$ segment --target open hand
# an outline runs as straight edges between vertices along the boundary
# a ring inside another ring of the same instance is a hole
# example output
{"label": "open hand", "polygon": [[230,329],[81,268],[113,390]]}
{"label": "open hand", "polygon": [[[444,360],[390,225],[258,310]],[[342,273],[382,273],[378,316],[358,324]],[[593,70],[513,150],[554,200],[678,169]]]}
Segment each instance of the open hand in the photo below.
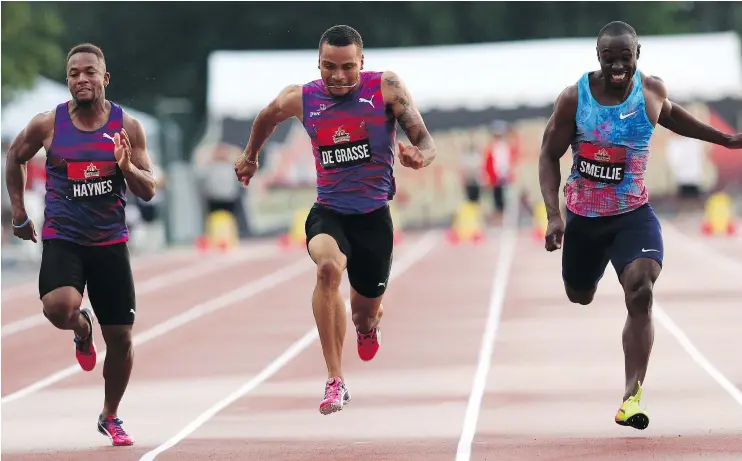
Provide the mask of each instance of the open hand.
{"label": "open hand", "polygon": [[132,168],[131,157],[132,156],[131,149],[131,144],[127,133],[125,129],[122,129],[121,133],[115,133],[113,138],[114,144],[114,155],[119,167],[123,171],[128,171]]}
{"label": "open hand", "polygon": [[423,167],[425,158],[421,151],[417,147],[413,146],[404,146],[401,141],[398,143],[399,151],[398,156],[401,164],[406,167],[414,169],[419,169]]}

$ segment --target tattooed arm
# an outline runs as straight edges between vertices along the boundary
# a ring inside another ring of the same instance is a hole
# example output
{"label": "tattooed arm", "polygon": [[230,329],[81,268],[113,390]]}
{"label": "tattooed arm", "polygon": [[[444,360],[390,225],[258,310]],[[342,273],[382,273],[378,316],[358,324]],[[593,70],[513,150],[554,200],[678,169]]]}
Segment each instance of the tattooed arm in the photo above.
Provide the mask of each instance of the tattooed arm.
{"label": "tattooed arm", "polygon": [[436,153],[435,143],[427,129],[420,113],[414,104],[410,93],[405,85],[393,71],[385,71],[382,76],[382,93],[385,105],[389,108],[410,141],[424,156],[422,167],[428,166],[434,160]]}

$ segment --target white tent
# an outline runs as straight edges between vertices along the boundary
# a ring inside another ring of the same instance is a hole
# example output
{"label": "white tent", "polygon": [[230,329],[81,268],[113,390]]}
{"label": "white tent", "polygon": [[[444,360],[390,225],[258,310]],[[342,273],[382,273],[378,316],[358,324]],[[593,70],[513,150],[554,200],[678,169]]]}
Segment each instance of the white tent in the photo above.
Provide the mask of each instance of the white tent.
{"label": "white tent", "polygon": [[[542,107],[552,104],[559,93],[567,86],[577,81],[584,71],[598,69],[595,38],[577,38],[463,45],[407,48],[365,49],[365,69],[370,70],[392,70],[398,73],[410,89],[420,110],[482,109],[490,107],[509,108],[521,106]],[[737,33],[727,33],[640,37],[641,49],[639,67],[642,72],[660,76],[667,84],[671,98],[713,100],[729,97],[742,97],[742,50]],[[208,61],[207,108],[209,118],[250,119],[288,84],[299,84],[319,78],[317,50],[283,51],[269,50],[265,51],[218,51],[211,54]]]}
{"label": "white tent", "polygon": [[[70,92],[66,86],[43,77],[37,77],[35,84],[32,88],[20,92],[14,100],[2,107],[0,127],[3,140],[12,140],[27,124],[37,114],[54,109],[57,105],[70,99]],[[159,145],[159,123],[155,117],[122,105],[124,110],[143,124],[148,142],[149,149],[153,151],[160,151],[155,147]]]}

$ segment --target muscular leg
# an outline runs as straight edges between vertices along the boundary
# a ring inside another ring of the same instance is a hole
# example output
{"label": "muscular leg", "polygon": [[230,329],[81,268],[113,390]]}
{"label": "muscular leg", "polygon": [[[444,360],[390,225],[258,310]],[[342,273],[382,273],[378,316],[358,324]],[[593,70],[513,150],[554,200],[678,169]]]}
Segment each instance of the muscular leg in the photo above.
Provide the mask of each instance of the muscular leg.
{"label": "muscular leg", "polygon": [[334,238],[327,234],[318,234],[309,241],[308,246],[309,254],[317,266],[317,280],[312,299],[312,307],[328,372],[328,379],[337,376],[344,380],[341,364],[342,349],[346,331],[347,318],[344,303],[339,289],[343,273],[347,263],[347,259],[338,246]]}
{"label": "muscular leg", "polygon": [[119,405],[127,388],[133,365],[132,325],[100,325],[107,349],[107,353],[104,361],[103,376],[105,383],[105,394],[102,415],[104,419],[110,416],[116,417]]}
{"label": "muscular leg", "polygon": [[82,294],[85,288],[86,282],[82,257],[82,248],[72,243],[59,240],[50,240],[43,243],[42,260],[39,275],[39,290],[42,303],[44,316],[57,328],[63,330],[73,330],[77,338],[86,339],[91,333],[91,328],[85,317],[80,314],[80,309],[82,302]]}
{"label": "muscular leg", "polygon": [[78,337],[84,339],[90,335],[91,331],[90,325],[80,313],[80,307],[82,303],[82,296],[78,290],[74,287],[64,286],[53,290],[42,297],[43,311],[46,318],[56,327],[62,330],[73,330]]}
{"label": "muscular leg", "polygon": [[583,305],[588,305],[593,301],[599,282],[603,276],[609,260],[608,250],[610,243],[610,238],[605,235],[605,222],[599,218],[587,218],[573,214],[568,210],[562,249],[562,276],[566,293],[570,302]]}
{"label": "muscular leg", "polygon": [[624,290],[626,304],[628,312],[622,338],[625,361],[625,374],[626,378],[624,400],[637,392],[639,381],[644,382],[654,338],[654,329],[651,314],[653,299],[653,287],[661,271],[661,265],[653,259],[645,258],[639,258],[627,265],[619,278]]}
{"label": "muscular leg", "polygon": [[577,290],[570,287],[565,280],[564,284],[565,290],[569,300],[573,303],[584,305],[589,305],[593,300],[595,294],[597,290],[597,286],[591,289],[585,290]]}
{"label": "muscular leg", "polygon": [[372,329],[378,325],[383,315],[383,310],[381,306],[383,295],[375,298],[368,298],[363,296],[351,287],[350,293],[351,293],[350,299],[351,303],[352,320],[357,329],[361,333],[368,333]]}

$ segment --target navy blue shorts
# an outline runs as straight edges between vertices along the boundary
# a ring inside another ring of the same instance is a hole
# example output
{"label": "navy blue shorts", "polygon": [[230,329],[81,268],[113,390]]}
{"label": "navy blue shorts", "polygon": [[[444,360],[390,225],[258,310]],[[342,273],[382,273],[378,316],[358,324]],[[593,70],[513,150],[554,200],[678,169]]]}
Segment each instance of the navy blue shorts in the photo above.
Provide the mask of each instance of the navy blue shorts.
{"label": "navy blue shorts", "polygon": [[662,266],[664,249],[660,223],[649,204],[645,204],[638,209],[618,215],[605,217],[586,217],[575,214],[568,210],[562,249],[562,277],[569,287],[578,291],[587,291],[595,288],[603,275],[609,259],[619,277],[627,265],[638,258],[652,258]]}

